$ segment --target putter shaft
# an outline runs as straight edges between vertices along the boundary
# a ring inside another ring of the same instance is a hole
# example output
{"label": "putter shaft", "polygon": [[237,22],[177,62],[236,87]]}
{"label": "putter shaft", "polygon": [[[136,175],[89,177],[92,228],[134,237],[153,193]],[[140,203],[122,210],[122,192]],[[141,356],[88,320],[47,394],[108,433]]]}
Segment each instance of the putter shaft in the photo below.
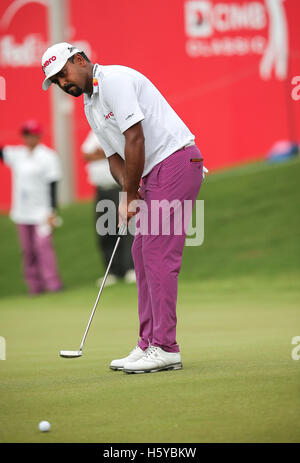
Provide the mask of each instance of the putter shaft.
{"label": "putter shaft", "polygon": [[104,286],[115,254],[119,244],[122,235],[124,235],[127,227],[126,222],[123,222],[119,229],[118,236],[114,249],[105,274],[99,291],[90,317],[85,331],[80,345],[79,351],[60,351],[60,357],[70,358],[81,357],[82,353],[83,346],[91,324],[96,308]]}
{"label": "putter shaft", "polygon": [[124,221],[123,223],[120,227],[117,240],[110,260],[105,274],[99,291],[89,320],[84,334],[80,345],[79,351],[82,351],[84,343],[90,327],[96,308],[104,286],[115,254],[119,244],[121,237],[125,233],[126,229],[126,224]]}

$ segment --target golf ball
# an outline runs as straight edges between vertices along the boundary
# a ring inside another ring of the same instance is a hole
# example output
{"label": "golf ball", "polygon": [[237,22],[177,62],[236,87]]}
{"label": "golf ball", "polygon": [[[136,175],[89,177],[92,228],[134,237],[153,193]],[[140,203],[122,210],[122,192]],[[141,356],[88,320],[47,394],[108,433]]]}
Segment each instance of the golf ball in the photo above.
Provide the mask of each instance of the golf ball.
{"label": "golf ball", "polygon": [[50,429],[50,423],[47,421],[41,421],[38,426],[40,431],[43,432],[48,432]]}

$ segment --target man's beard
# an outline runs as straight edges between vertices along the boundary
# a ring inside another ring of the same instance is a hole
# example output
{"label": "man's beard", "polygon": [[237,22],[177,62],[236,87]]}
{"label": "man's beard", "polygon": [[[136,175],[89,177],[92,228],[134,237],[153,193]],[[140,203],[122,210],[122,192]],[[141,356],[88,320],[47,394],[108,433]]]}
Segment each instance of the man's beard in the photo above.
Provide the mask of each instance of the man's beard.
{"label": "man's beard", "polygon": [[[76,97],[80,97],[78,96],[82,95],[83,91],[80,87],[75,84],[68,84],[64,89],[64,91],[72,96]],[[70,90],[71,89],[73,90]]]}

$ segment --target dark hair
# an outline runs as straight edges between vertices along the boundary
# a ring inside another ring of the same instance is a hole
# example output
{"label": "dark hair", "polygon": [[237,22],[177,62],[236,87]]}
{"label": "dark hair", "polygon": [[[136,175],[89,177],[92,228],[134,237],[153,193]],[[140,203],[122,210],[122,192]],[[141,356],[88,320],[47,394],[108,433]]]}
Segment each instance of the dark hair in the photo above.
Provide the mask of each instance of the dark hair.
{"label": "dark hair", "polygon": [[74,63],[74,58],[76,54],[80,54],[87,62],[91,62],[84,52],[80,52],[76,53],[67,60],[70,61],[73,63]]}

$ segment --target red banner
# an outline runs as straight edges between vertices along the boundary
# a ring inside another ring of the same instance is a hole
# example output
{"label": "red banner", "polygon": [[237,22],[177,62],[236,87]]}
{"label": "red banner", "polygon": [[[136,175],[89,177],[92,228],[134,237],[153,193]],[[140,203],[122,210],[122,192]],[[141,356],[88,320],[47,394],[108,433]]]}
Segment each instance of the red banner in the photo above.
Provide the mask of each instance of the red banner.
{"label": "red banner", "polygon": [[[69,42],[80,42],[93,61],[102,64],[120,64],[135,68],[150,78],[196,136],[197,143],[204,156],[206,168],[215,169],[263,157],[275,142],[282,139],[296,141],[300,140],[300,103],[298,98],[300,78],[300,55],[299,0],[216,1],[199,0],[141,0],[100,2],[89,0],[88,8],[83,8],[81,0],[70,0],[70,25]],[[1,26],[0,49],[0,91],[1,122],[0,133],[0,144],[19,143],[18,129],[23,119],[38,118],[45,128],[45,144],[52,144],[50,104],[50,94],[41,90],[43,75],[40,65],[40,58],[47,45],[47,1],[2,0],[0,7]],[[80,147],[89,130],[83,111],[83,103],[81,98],[75,101],[75,137],[76,193],[78,198],[89,197],[93,189],[87,183]],[[10,200],[8,170],[0,165],[1,198],[0,207],[7,208]],[[6,100],[2,98],[5,83]]]}

